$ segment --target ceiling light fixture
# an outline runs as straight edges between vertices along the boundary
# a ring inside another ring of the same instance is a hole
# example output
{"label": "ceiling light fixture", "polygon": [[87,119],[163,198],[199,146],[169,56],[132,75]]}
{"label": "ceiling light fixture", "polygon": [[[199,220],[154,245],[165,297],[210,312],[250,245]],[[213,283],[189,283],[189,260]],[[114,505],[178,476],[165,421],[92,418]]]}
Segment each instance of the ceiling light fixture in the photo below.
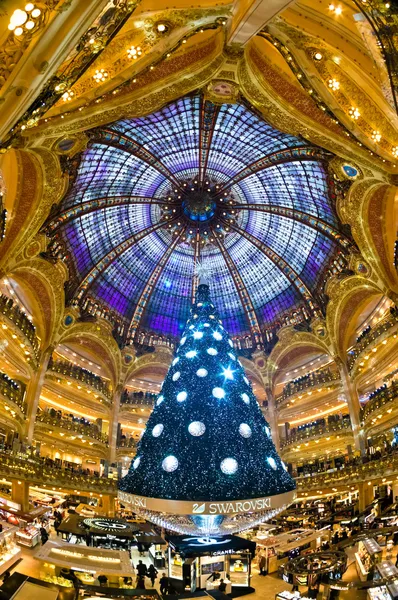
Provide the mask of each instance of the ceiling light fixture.
{"label": "ceiling light fixture", "polygon": [[108,77],[109,76],[107,72],[103,69],[98,69],[100,70],[96,70],[94,75],[93,76],[94,80],[98,83],[101,83],[105,81]]}
{"label": "ceiling light fixture", "polygon": [[129,58],[134,60],[138,58],[138,57],[142,55],[141,47],[137,46],[138,47],[132,46],[127,50],[127,54]]}

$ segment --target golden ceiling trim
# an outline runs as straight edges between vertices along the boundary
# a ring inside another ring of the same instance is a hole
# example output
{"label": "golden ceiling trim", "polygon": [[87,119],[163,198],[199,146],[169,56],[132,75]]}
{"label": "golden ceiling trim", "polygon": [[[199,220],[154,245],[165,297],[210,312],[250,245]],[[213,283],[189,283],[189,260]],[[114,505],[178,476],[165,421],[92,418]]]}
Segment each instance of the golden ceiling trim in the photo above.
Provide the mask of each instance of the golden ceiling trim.
{"label": "golden ceiling trim", "polygon": [[58,117],[56,123],[50,122],[24,132],[23,140],[27,146],[35,145],[39,139],[51,137],[59,138],[104,125],[123,118],[132,118],[144,116],[158,110],[168,103],[201,87],[211,79],[223,62],[222,47],[224,37],[223,34],[218,36],[207,45],[208,52],[200,61],[195,73],[193,63],[186,64],[183,70],[175,72],[166,79],[157,79],[146,89],[137,85],[135,91],[124,98],[121,104],[121,98],[113,98],[108,105],[103,104],[92,107],[90,115],[83,115],[80,111],[66,116],[62,123]]}
{"label": "golden ceiling trim", "polygon": [[[294,88],[295,95],[307,107],[307,114],[294,107],[291,101],[281,95],[280,84],[289,82],[282,75],[272,68],[271,63],[267,61],[266,57],[261,55],[255,47],[249,47],[246,53],[247,61],[240,64],[239,75],[240,83],[245,95],[262,113],[265,119],[275,127],[293,135],[300,135],[350,162],[358,163],[368,173],[381,172],[385,174],[384,170],[373,161],[364,156],[364,152],[351,141],[343,137],[344,133],[341,127],[334,125],[328,117],[322,111],[318,109],[314,101],[303,91],[298,88]],[[325,117],[330,123],[329,127],[324,123]],[[272,75],[264,76],[265,70]],[[342,139],[338,141],[337,136]]]}

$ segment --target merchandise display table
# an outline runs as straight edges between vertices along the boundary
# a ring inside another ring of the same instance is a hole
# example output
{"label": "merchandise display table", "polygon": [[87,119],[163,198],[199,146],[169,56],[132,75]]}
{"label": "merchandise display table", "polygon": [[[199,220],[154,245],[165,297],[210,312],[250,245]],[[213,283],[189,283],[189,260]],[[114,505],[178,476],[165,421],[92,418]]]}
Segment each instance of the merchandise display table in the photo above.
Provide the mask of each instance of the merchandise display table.
{"label": "merchandise display table", "polygon": [[38,550],[34,556],[37,559],[56,566],[86,572],[118,576],[134,576],[134,571],[131,565],[129,552],[125,551],[101,549],[69,544],[67,543],[48,542]]}

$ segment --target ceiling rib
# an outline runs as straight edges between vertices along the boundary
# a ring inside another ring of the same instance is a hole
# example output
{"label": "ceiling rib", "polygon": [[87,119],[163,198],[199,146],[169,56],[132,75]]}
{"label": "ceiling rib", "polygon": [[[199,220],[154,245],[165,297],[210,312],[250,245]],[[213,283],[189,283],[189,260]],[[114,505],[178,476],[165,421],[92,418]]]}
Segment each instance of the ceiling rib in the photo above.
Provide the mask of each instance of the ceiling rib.
{"label": "ceiling rib", "polygon": [[96,211],[99,210],[110,207],[128,205],[139,205],[144,204],[163,205],[166,201],[150,197],[140,196],[105,196],[82,203],[64,211],[50,218],[49,222],[45,225],[44,229],[50,233],[52,233],[57,229],[70,221]]}
{"label": "ceiling rib", "polygon": [[226,182],[218,191],[218,195],[220,195],[244,178],[273,166],[286,163],[308,161],[317,161],[329,159],[331,154],[320,148],[312,146],[301,146],[277,151],[254,162],[240,171]]}
{"label": "ceiling rib", "polygon": [[233,280],[245,314],[248,321],[252,339],[258,344],[263,344],[262,336],[257,316],[246,287],[234,262],[225,248],[217,236],[217,232],[212,229],[212,232]]}
{"label": "ceiling rib", "polygon": [[138,242],[157,230],[162,227],[169,224],[169,221],[160,221],[160,222],[142,230],[134,234],[107,253],[101,260],[97,262],[84,278],[80,284],[76,287],[75,292],[79,290],[77,298],[80,299],[85,295],[94,282],[101,274],[111,264],[122,254],[126,251],[134,244]]}
{"label": "ceiling rib", "polygon": [[248,210],[273,214],[301,222],[323,234],[333,241],[341,245],[344,249],[348,250],[352,247],[352,243],[348,239],[329,224],[321,219],[312,215],[299,210],[277,205],[252,203],[246,204],[234,204],[234,209]]}
{"label": "ceiling rib", "polygon": [[138,329],[146,308],[148,300],[162,273],[170,257],[180,240],[182,235],[186,228],[184,228],[178,234],[169,246],[152,272],[147,283],[144,288],[136,304],[136,307],[130,323],[128,334],[128,338],[132,339]]}
{"label": "ceiling rib", "polygon": [[201,99],[200,111],[199,144],[199,183],[202,188],[206,177],[206,173],[213,134],[214,132],[214,127],[220,111],[220,107],[206,100]]}
{"label": "ceiling rib", "polygon": [[228,227],[241,235],[256,247],[272,261],[289,280],[308,304],[315,313],[318,309],[319,311],[318,305],[311,292],[299,276],[281,256],[254,236],[236,225],[228,223]]}
{"label": "ceiling rib", "polygon": [[121,133],[108,129],[103,129],[99,130],[94,130],[90,136],[93,143],[102,143],[125,151],[139,158],[147,164],[151,166],[166,177],[172,184],[182,192],[183,190],[179,181],[167,167],[154,155],[142,145],[125,135]]}

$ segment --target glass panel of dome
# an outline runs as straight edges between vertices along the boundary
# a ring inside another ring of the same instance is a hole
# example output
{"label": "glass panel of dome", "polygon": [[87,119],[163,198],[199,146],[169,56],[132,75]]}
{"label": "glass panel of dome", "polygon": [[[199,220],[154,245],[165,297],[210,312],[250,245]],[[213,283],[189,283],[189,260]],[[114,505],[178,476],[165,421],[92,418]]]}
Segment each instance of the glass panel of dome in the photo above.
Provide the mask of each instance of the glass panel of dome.
{"label": "glass panel of dome", "polygon": [[311,253],[308,255],[305,266],[300,275],[301,278],[308,287],[315,286],[323,275],[319,272],[319,264],[327,264],[328,258],[330,256],[334,246],[332,241],[318,234],[313,245]]}
{"label": "glass panel of dome", "polygon": [[[330,235],[339,228],[329,196],[328,181],[322,151],[309,145],[306,141],[276,130],[243,103],[216,107],[196,95],[183,98],[146,117],[122,120],[92,133],[88,147],[82,154],[76,176],[60,208],[58,239],[62,241],[75,266],[74,284],[76,288],[98,262],[100,267],[93,271],[84,287],[85,293],[106,303],[128,322],[135,313],[136,306],[147,282],[157,273],[158,279],[151,290],[138,327],[178,336],[180,323],[185,321],[190,306],[196,239],[200,249],[199,257],[212,266],[214,283],[221,291],[219,307],[232,335],[247,335],[249,327],[245,311],[250,309],[249,297],[262,327],[304,302],[296,288],[306,286],[312,291],[322,277],[322,266],[329,263],[338,245],[316,229],[316,221],[305,223],[308,214],[332,224]],[[214,187],[210,193],[213,210],[208,210],[210,199],[198,197],[207,190],[202,190],[188,202],[186,192],[174,192],[199,178],[199,163]],[[231,202],[269,205],[302,211],[303,216],[238,209],[232,214],[224,210]],[[167,259],[160,263],[171,244],[173,227],[188,241],[179,243]],[[102,198],[100,204],[85,205],[86,214],[61,214],[66,208]],[[288,148],[307,147],[312,160],[303,160],[298,152],[279,154]],[[250,239],[250,235],[280,256],[272,260]],[[164,202],[141,204],[125,201],[135,195]],[[167,223],[165,208],[167,202],[175,207]],[[166,224],[149,235],[146,231],[164,220]],[[209,239],[215,232],[223,234],[216,244]],[[189,238],[189,229],[193,227],[192,215],[197,215],[195,230]],[[215,183],[221,187],[226,183],[225,194],[216,192]],[[240,279],[246,288],[240,296],[237,289]],[[144,231],[145,237],[137,242],[133,236]],[[238,269],[239,277],[235,282],[231,272]],[[115,205],[115,198],[123,198],[122,203]],[[302,279],[292,283],[295,273]],[[228,185],[230,176],[236,183]],[[172,223],[176,216],[180,225]],[[257,172],[251,173],[254,162]],[[248,238],[243,237],[241,231],[247,232]],[[276,159],[284,162],[271,164]]]}

